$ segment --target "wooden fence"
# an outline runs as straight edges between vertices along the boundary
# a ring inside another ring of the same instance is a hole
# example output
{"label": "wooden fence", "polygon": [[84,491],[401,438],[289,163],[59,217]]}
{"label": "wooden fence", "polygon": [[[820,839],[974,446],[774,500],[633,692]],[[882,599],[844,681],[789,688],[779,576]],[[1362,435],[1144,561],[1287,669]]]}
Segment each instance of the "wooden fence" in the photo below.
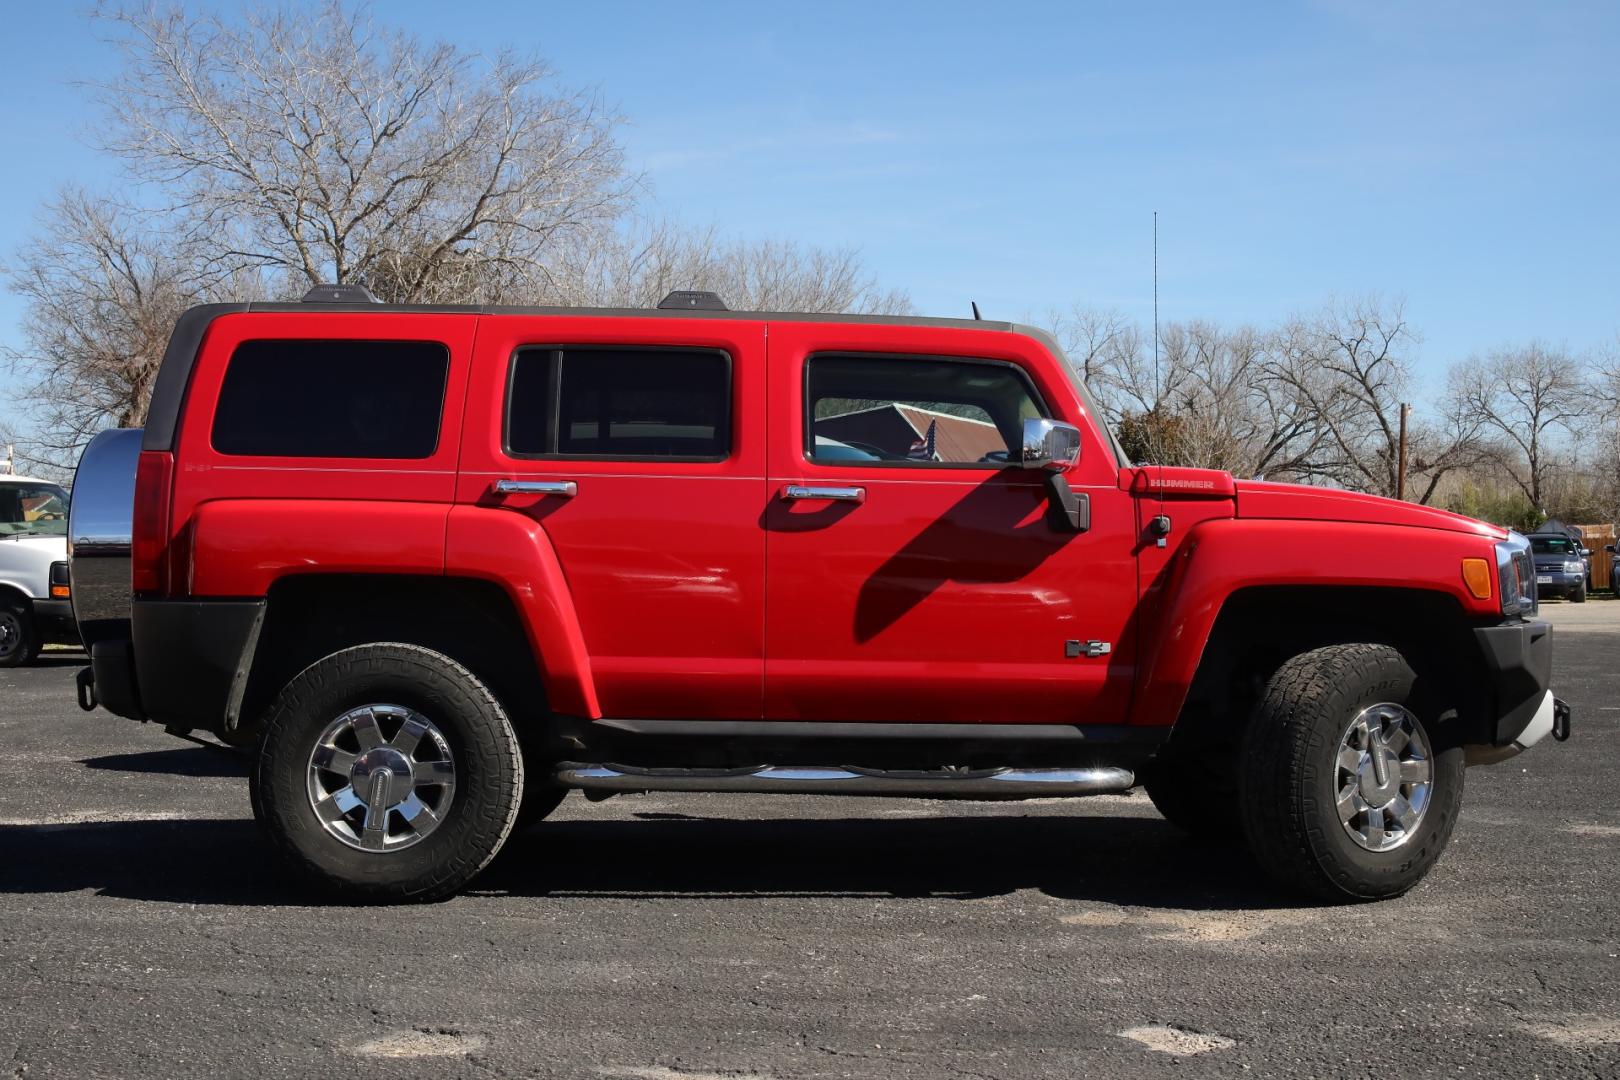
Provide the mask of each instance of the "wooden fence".
{"label": "wooden fence", "polygon": [[1611,568],[1614,558],[1605,548],[1616,543],[1616,528],[1612,523],[1600,525],[1583,525],[1573,526],[1581,533],[1583,546],[1591,550],[1591,583],[1594,589],[1608,589],[1611,578]]}

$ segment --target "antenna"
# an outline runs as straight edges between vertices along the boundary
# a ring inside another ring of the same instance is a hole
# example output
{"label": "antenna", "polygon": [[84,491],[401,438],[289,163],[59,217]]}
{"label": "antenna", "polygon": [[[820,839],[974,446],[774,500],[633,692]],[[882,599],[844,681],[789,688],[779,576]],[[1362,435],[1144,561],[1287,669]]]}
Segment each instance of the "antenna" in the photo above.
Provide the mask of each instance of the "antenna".
{"label": "antenna", "polygon": [[1159,323],[1158,279],[1158,244],[1157,211],[1153,210],[1153,315],[1154,331],[1153,336],[1155,409],[1159,408],[1159,399],[1161,394],[1160,379],[1159,342],[1160,338]]}
{"label": "antenna", "polygon": [[970,301],[974,321],[982,321],[982,317],[979,310],[978,306],[975,301]]}

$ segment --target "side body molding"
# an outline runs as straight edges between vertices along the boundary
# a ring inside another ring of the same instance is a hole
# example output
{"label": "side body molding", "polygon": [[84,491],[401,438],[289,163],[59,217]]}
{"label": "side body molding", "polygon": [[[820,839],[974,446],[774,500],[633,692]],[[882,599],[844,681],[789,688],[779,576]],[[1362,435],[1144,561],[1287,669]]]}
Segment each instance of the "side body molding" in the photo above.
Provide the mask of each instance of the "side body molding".
{"label": "side body molding", "polygon": [[1171,725],[1177,720],[1222,607],[1233,594],[1252,587],[1281,586],[1421,589],[1453,598],[1466,615],[1479,618],[1500,617],[1496,600],[1478,601],[1468,593],[1461,574],[1461,558],[1489,553],[1488,541],[1440,530],[1351,523],[1264,519],[1216,519],[1197,524],[1153,587],[1167,602],[1146,633],[1130,724]]}
{"label": "side body molding", "polygon": [[445,572],[450,575],[488,580],[500,584],[511,597],[524,624],[539,665],[551,708],[560,713],[590,718],[601,716],[587,649],[564,573],[551,542],[538,522],[526,516],[487,506],[457,505],[450,508],[445,545]]}

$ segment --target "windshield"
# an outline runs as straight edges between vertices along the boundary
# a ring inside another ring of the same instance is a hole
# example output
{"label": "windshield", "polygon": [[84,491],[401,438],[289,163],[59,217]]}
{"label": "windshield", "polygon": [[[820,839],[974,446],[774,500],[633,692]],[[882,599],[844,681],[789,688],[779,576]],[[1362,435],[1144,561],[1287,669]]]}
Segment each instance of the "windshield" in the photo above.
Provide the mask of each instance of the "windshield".
{"label": "windshield", "polygon": [[0,538],[21,535],[66,535],[69,497],[67,490],[53,484],[22,482],[0,482]]}
{"label": "windshield", "polygon": [[1560,537],[1532,537],[1531,541],[1534,552],[1541,554],[1562,555],[1575,555],[1578,550],[1572,540]]}

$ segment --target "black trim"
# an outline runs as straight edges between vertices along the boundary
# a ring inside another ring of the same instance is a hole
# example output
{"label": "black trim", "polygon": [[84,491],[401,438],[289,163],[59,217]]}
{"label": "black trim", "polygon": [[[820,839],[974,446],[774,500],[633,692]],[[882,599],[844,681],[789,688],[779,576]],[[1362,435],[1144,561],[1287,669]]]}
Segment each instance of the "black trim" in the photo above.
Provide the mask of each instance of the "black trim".
{"label": "black trim", "polygon": [[780,721],[611,718],[598,720],[556,715],[548,721],[556,759],[650,768],[745,768],[763,765],[818,765],[911,770],[1014,767],[1116,765],[1133,769],[1150,759],[1168,737],[1170,728],[1120,725],[1065,725]]}
{"label": "black trim", "polygon": [[576,722],[637,735],[661,735],[734,738],[741,737],[1021,741],[1043,741],[1069,743],[1159,744],[1168,736],[1168,728],[1121,725],[1009,724],[846,722],[604,718],[595,721],[575,718]]}
{"label": "black trim", "polygon": [[124,638],[114,638],[95,642],[90,648],[91,689],[88,695],[81,689],[81,705],[87,698],[95,701],[116,715],[142,721],[148,719],[140,707],[140,700],[136,680],[136,668],[131,640]]}
{"label": "black trim", "polygon": [[1475,628],[1474,634],[1484,657],[1494,698],[1494,709],[1489,737],[1492,745],[1503,746],[1517,739],[1534,717],[1550,685],[1552,669],[1552,627],[1545,620],[1532,620]]}
{"label": "black trim", "polygon": [[[132,605],[135,670],[139,693],[139,708],[145,717],[172,727],[223,732],[237,680],[245,678],[266,600],[135,600]],[[96,692],[106,702],[98,671]]]}
{"label": "black trim", "polygon": [[142,438],[142,451],[169,451],[173,449],[181,410],[202,341],[214,320],[224,315],[249,311],[253,304],[208,304],[187,309],[178,319],[167,346],[153,388]]}
{"label": "black trim", "polygon": [[[713,464],[728,461],[734,456],[736,424],[735,360],[728,350],[706,346],[598,343],[556,344],[530,343],[516,347],[509,358],[503,393],[502,424],[502,452],[505,457],[518,461],[592,461],[656,463],[660,462]],[[722,433],[727,451],[719,455],[618,455],[561,453],[526,453],[514,451],[511,445],[512,392],[518,359],[525,352],[553,353],[550,371],[551,442],[554,447],[560,439],[562,356],[570,351],[639,352],[676,352],[717,355],[724,360],[726,397],[723,413],[725,428]]]}

